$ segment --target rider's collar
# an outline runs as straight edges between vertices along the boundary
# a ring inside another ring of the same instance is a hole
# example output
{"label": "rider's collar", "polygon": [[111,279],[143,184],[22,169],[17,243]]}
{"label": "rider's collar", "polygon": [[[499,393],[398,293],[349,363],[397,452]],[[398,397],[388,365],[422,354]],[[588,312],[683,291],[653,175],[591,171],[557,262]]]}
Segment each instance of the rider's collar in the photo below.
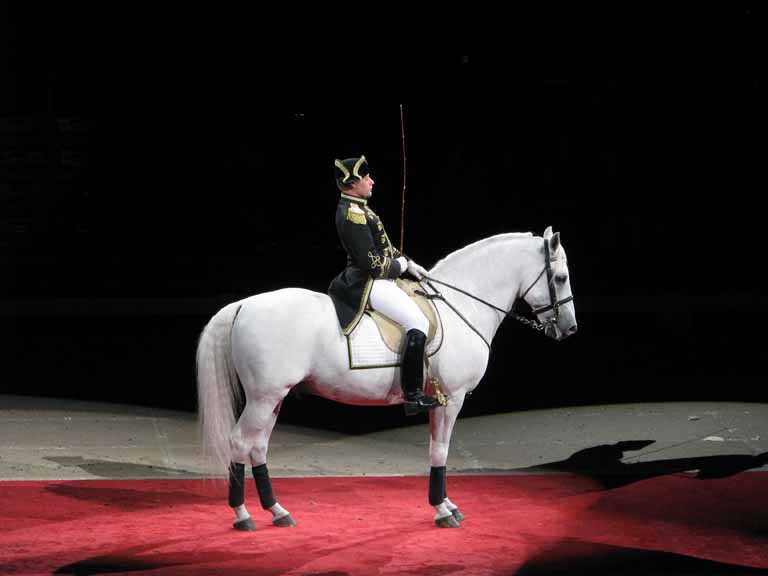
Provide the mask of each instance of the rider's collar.
{"label": "rider's collar", "polygon": [[350,201],[364,205],[364,206],[367,205],[367,199],[362,198],[341,193],[341,197]]}

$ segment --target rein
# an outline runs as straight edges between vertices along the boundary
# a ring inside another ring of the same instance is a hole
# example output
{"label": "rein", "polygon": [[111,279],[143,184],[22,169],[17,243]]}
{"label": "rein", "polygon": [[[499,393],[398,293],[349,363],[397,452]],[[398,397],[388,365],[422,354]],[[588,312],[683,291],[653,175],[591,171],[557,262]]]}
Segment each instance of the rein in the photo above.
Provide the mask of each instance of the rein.
{"label": "rein", "polygon": [[486,339],[457,308],[450,303],[432,284],[432,282],[445,286],[463,294],[495,310],[513,318],[537,331],[544,331],[549,325],[556,326],[559,316],[559,311],[561,306],[573,300],[573,295],[558,301],[553,284],[553,273],[551,263],[551,258],[548,241],[544,239],[545,257],[545,266],[532,283],[520,297],[524,298],[542,277],[546,273],[551,304],[533,309],[534,315],[554,309],[554,315],[542,323],[537,320],[528,319],[512,310],[505,310],[467,291],[446,282],[429,277],[424,277],[426,283],[435,293],[431,294],[420,291],[415,292],[431,300],[437,299],[441,300],[456,313],[463,322],[480,337],[490,350],[491,346]]}
{"label": "rein", "polygon": [[431,282],[436,282],[452,288],[469,296],[497,310],[504,312],[503,310],[481,299],[476,297],[471,294],[451,285],[433,278],[425,277],[425,281],[435,293],[431,294],[418,290],[414,291],[418,294],[423,296],[428,299],[433,300],[438,299],[443,301],[448,307],[452,309],[463,322],[483,340],[490,350],[491,347],[489,342],[485,338],[457,308],[447,301],[445,297],[433,286]]}

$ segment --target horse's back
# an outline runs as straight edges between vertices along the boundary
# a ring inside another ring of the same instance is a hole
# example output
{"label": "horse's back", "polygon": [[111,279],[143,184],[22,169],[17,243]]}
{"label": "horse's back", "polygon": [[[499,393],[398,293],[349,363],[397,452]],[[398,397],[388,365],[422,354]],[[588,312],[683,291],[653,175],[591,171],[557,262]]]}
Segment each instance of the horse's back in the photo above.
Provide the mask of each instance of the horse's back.
{"label": "horse's back", "polygon": [[252,296],[244,300],[232,328],[231,340],[233,355],[238,371],[258,366],[262,369],[283,367],[291,372],[293,378],[302,379],[308,374],[316,352],[326,341],[340,339],[341,332],[332,302],[329,295],[300,288],[287,288]]}
{"label": "horse's back", "polygon": [[321,319],[327,322],[329,316],[335,317],[333,304],[329,295],[301,288],[285,288],[277,290],[258,294],[242,300],[242,305],[235,322],[235,326],[241,328],[248,327],[259,330],[266,329],[271,332],[280,331],[281,327],[288,329],[300,327],[306,329]]}
{"label": "horse's back", "polygon": [[294,305],[312,304],[316,306],[321,306],[324,304],[332,304],[330,297],[326,294],[302,288],[294,287],[290,287],[267,292],[263,292],[249,297],[241,301],[243,308],[249,307],[262,307],[266,306],[275,307],[282,307]]}

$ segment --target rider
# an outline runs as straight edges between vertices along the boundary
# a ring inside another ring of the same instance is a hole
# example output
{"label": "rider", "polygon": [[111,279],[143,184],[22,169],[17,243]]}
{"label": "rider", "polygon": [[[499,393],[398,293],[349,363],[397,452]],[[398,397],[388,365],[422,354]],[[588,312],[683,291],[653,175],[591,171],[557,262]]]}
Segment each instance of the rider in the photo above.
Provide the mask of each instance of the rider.
{"label": "rider", "polygon": [[410,297],[397,286],[394,279],[407,271],[418,280],[427,274],[426,270],[392,246],[380,219],[368,206],[374,182],[369,173],[369,168],[365,156],[334,161],[336,183],[341,192],[336,212],[335,223],[342,244],[348,255],[346,268],[331,282],[328,291],[334,303],[344,335],[349,335],[358,323],[367,305],[397,322],[406,330],[401,372],[401,385],[405,396],[406,412],[410,414],[431,409],[439,404],[436,398],[424,395],[422,391],[425,341],[429,326],[428,320]]}

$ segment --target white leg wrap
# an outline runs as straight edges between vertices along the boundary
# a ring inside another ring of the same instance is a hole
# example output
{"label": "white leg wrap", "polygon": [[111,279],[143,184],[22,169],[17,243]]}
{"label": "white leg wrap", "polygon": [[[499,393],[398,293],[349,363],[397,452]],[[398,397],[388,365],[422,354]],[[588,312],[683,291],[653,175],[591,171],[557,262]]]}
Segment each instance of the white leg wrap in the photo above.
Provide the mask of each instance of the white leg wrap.
{"label": "white leg wrap", "polygon": [[457,506],[455,505],[446,497],[443,501],[443,504],[445,504],[448,510],[451,511],[457,509]]}
{"label": "white leg wrap", "polygon": [[236,515],[236,521],[241,521],[250,518],[250,516],[244,504],[234,508]]}
{"label": "white leg wrap", "polygon": [[279,503],[275,503],[269,510],[273,515],[273,519],[280,518],[289,514],[289,512],[283,508]]}
{"label": "white leg wrap", "polygon": [[435,505],[436,512],[434,520],[438,520],[452,515],[451,510],[447,506],[444,502],[436,506]]}

